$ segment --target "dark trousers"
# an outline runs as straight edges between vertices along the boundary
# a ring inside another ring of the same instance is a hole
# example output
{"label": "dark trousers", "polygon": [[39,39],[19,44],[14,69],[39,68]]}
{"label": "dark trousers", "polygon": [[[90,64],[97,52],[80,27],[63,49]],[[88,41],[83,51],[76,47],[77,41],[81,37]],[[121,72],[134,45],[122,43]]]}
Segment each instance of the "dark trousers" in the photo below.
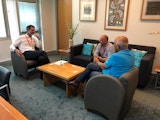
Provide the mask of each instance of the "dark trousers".
{"label": "dark trousers", "polygon": [[50,63],[48,56],[45,51],[39,50],[35,50],[37,51],[26,51],[23,53],[27,61],[28,60],[35,60],[40,64],[38,65],[43,65],[49,63]]}
{"label": "dark trousers", "polygon": [[[88,64],[84,72],[81,73],[76,79],[76,81],[84,83],[86,81],[91,77],[95,75],[102,74],[102,70],[96,63],[92,62]],[[93,73],[92,75],[90,74]]]}

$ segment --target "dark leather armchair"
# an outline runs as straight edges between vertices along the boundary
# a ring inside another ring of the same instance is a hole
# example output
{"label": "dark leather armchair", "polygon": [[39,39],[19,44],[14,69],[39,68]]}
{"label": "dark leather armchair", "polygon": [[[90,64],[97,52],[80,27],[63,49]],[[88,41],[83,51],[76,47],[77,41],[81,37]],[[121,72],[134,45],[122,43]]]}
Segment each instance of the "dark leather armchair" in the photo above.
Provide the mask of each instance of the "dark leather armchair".
{"label": "dark leather armchair", "polygon": [[81,66],[86,67],[89,63],[93,61],[93,55],[89,56],[83,55],[81,54],[83,46],[84,43],[85,44],[90,43],[97,44],[100,42],[98,40],[84,39],[83,44],[73,45],[73,46],[70,47],[70,63]]}
{"label": "dark leather armchair", "polygon": [[38,62],[33,60],[26,60],[23,54],[19,57],[15,52],[11,51],[11,58],[14,71],[14,72],[17,76],[18,74],[21,75],[26,79],[30,78],[29,77],[29,73],[28,70],[32,68],[36,68],[38,66]]}
{"label": "dark leather armchair", "polygon": [[9,83],[11,72],[12,71],[10,71],[6,68],[2,66],[0,66],[0,96],[1,96],[6,100],[10,102],[9,96],[10,94],[10,88]]}
{"label": "dark leather armchair", "polygon": [[88,110],[98,113],[106,118],[110,120],[122,120],[125,116],[129,110],[131,105],[133,96],[136,88],[137,88],[138,78],[138,70],[136,67],[135,69],[122,75],[119,79],[113,77],[108,75],[99,75],[95,76],[88,80],[88,81],[86,84],[84,92],[84,96],[85,108]]}

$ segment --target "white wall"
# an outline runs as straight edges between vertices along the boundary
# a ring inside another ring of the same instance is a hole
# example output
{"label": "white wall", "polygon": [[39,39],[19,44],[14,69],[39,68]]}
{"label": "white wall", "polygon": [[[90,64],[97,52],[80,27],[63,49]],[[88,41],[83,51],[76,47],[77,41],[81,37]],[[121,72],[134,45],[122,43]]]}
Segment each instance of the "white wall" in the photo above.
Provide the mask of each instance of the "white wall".
{"label": "white wall", "polygon": [[[56,8],[56,4],[57,0],[40,0],[40,7],[42,15],[41,19],[42,31],[42,36],[43,34],[42,39],[44,45],[43,46],[43,47],[46,52],[57,50],[57,25],[56,27],[57,22],[57,18],[54,16],[58,16],[55,14],[57,13]],[[8,61],[11,60],[10,56],[10,52],[9,47],[11,43],[11,42],[10,38],[9,40],[0,40],[0,62]]]}
{"label": "white wall", "polygon": [[52,51],[57,50],[57,19],[56,15],[57,17],[57,12],[56,8],[57,4],[57,0],[40,0],[41,2],[40,6],[41,10],[41,19],[42,23],[41,24],[42,28],[43,42],[45,51]]}
{"label": "white wall", "polygon": [[2,62],[10,60],[10,54],[9,45],[11,44],[11,40],[0,40],[0,62]]}
{"label": "white wall", "polygon": [[[97,14],[96,21],[94,22],[85,22],[79,21],[79,0],[72,0],[72,18],[73,24],[75,24],[79,23],[79,30],[78,34],[74,37],[74,44],[82,43],[83,39],[86,38],[95,39],[99,39],[100,35],[105,34],[109,36],[109,41],[114,41],[115,37],[119,35],[124,35],[128,37],[130,42],[130,43],[134,44],[154,46],[157,48],[154,63],[154,68],[156,64],[160,64],[160,35],[149,35],[148,33],[152,32],[153,31],[160,31],[160,21],[141,21],[140,18],[142,4],[142,0],[130,0],[129,10],[128,15],[128,19],[127,30],[125,31],[108,30],[104,30],[105,10],[105,8],[106,0],[97,0]],[[42,31],[44,43],[44,48],[46,51],[50,51],[57,50],[57,34],[56,29],[57,31],[56,20],[56,4],[57,0],[40,0],[41,5],[42,19]],[[0,40],[0,62],[6,61],[10,60],[10,56],[9,45],[11,44],[11,40]]]}
{"label": "white wall", "polygon": [[73,24],[75,24],[79,23],[79,30],[78,34],[74,37],[74,44],[82,43],[83,39],[86,38],[95,39],[99,39],[100,35],[105,34],[106,34],[109,36],[109,40],[112,41],[114,41],[115,37],[121,35],[127,36],[129,38],[129,42],[132,44],[136,44],[150,46],[154,46],[157,48],[154,63],[153,69],[156,66],[154,65],[160,64],[160,34],[158,35],[153,35],[147,34],[154,31],[159,31],[160,33],[160,21],[141,21],[140,19],[142,4],[142,0],[130,0],[128,15],[128,22],[126,31],[108,30],[104,30],[105,10],[106,4],[106,0],[97,0],[97,14],[96,21],[94,22],[85,22],[79,21],[79,0],[72,0],[72,18]]}

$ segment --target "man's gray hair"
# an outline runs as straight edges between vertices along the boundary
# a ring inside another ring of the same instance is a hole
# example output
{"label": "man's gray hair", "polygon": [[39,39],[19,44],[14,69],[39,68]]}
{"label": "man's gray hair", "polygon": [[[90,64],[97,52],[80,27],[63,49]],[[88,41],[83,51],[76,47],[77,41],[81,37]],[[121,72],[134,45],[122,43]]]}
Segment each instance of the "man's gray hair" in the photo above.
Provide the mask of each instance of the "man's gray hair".
{"label": "man's gray hair", "polygon": [[127,49],[128,47],[128,43],[126,43],[122,41],[117,41],[117,45],[119,46],[119,49],[124,50],[122,49]]}

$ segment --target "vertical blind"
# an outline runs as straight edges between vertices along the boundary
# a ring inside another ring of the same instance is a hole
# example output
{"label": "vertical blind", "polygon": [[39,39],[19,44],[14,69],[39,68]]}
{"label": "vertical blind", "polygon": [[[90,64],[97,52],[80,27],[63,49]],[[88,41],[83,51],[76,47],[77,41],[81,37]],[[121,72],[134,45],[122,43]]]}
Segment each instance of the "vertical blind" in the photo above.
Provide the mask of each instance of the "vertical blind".
{"label": "vertical blind", "polygon": [[22,33],[25,32],[26,32],[26,26],[30,25],[34,25],[35,27],[36,32],[38,30],[38,26],[39,24],[37,20],[37,15],[38,17],[37,12],[37,7],[36,3],[22,2],[18,2],[19,9],[20,23],[20,29]]}
{"label": "vertical blind", "polygon": [[7,37],[5,25],[4,19],[3,8],[2,4],[2,0],[0,0],[0,37],[5,38],[3,37]]}
{"label": "vertical blind", "polygon": [[10,33],[12,41],[14,41],[16,38],[17,40],[17,38],[19,35],[19,31],[18,20],[17,13],[16,4],[16,0],[7,0],[7,7],[8,21],[9,23]]}
{"label": "vertical blind", "polygon": [[[10,36],[12,40],[13,41],[21,34],[26,32],[26,26],[30,25],[31,24],[35,26],[36,31],[38,31],[40,26],[39,17],[38,4],[37,0],[33,2],[33,0],[32,1],[32,2],[25,1],[25,2],[14,0],[0,0],[0,38],[6,38]],[[18,15],[17,13],[19,13],[19,17]],[[10,32],[10,35],[9,34]]]}

